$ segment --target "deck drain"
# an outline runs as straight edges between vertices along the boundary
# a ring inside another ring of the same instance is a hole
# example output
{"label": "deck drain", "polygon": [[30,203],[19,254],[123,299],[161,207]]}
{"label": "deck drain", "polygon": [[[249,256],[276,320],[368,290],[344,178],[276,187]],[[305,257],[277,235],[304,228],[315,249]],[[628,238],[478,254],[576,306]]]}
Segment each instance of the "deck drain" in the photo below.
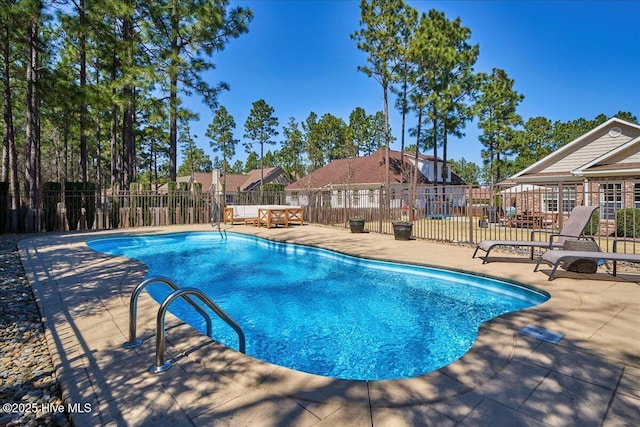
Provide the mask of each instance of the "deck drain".
{"label": "deck drain", "polygon": [[538,339],[542,341],[549,342],[554,344],[558,343],[562,339],[564,335],[558,332],[550,331],[540,327],[531,325],[527,325],[518,332],[523,335],[524,335]]}

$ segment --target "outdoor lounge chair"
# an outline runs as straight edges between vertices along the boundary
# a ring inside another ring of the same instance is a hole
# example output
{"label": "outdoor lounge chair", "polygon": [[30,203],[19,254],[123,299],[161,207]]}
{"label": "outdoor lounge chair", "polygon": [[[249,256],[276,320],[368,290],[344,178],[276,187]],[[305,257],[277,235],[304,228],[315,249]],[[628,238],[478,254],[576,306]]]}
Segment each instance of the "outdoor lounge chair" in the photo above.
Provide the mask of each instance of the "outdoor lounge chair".
{"label": "outdoor lounge chair", "polygon": [[613,276],[617,276],[617,261],[623,261],[636,263],[640,263],[640,254],[634,254],[611,252],[587,251],[555,250],[548,250],[539,259],[534,271],[538,271],[539,266],[542,261],[553,267],[548,280],[550,281],[554,279],[557,268],[565,261],[577,258],[582,259],[613,261]]}
{"label": "outdoor lounge chair", "polygon": [[563,248],[565,240],[576,240],[583,237],[583,233],[593,213],[599,206],[577,206],[571,212],[565,224],[560,232],[551,234],[548,242],[540,241],[533,241],[533,231],[531,240],[484,240],[477,244],[472,258],[475,258],[479,249],[486,252],[483,258],[483,264],[488,262],[488,257],[492,249],[497,246],[518,246],[531,248],[531,252],[530,259],[533,259],[533,254],[534,248],[548,248],[546,249]]}

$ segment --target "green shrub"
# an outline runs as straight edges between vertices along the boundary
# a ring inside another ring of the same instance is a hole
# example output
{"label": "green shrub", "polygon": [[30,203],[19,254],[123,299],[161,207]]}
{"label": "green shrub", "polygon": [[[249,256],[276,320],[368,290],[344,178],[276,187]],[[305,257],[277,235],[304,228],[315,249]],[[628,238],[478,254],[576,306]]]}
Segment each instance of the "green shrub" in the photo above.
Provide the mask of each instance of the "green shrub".
{"label": "green shrub", "polygon": [[141,183],[141,203],[143,214],[143,225],[148,226],[152,224],[152,216],[151,207],[154,206],[151,193],[151,183]]}
{"label": "green shrub", "polygon": [[168,182],[168,193],[167,204],[169,215],[169,224],[176,224],[175,212],[177,200],[176,202],[176,194],[175,196],[177,186],[177,182]]}
{"label": "green shrub", "polygon": [[194,207],[194,223],[200,223],[201,218],[202,200],[202,183],[196,182],[193,185],[194,204],[193,209]]}
{"label": "green shrub", "polygon": [[180,209],[179,224],[186,224],[188,216],[189,210],[189,200],[190,196],[189,187],[189,183],[185,182],[180,182],[178,186],[178,202]]}
{"label": "green shrub", "polygon": [[141,225],[137,223],[138,194],[139,183],[131,182],[129,189],[129,227],[135,227]]}
{"label": "green shrub", "polygon": [[631,238],[640,237],[640,209],[631,208],[620,209],[616,214],[616,236],[621,237],[627,237]]}
{"label": "green shrub", "polygon": [[594,211],[586,227],[585,228],[585,235],[590,236],[594,236],[598,235],[599,226],[600,220],[599,215],[599,211],[597,210],[595,211]]}

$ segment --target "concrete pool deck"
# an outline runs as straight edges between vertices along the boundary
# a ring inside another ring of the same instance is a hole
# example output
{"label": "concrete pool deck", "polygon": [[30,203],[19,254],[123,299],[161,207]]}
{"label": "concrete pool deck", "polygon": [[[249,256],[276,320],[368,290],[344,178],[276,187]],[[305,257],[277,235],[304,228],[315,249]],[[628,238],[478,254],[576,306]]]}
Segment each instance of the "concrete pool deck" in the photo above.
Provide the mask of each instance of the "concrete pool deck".
{"label": "concrete pool deck", "polygon": [[[484,324],[472,349],[461,359],[444,368],[416,378],[390,381],[346,381],[306,374],[256,360],[217,344],[168,315],[166,358],[175,363],[169,371],[155,375],[146,371],[155,362],[155,325],[158,305],[143,292],[138,306],[138,337],[145,339],[142,346],[127,351],[121,344],[128,340],[129,300],[133,288],[143,280],[147,269],[139,262],[98,253],[86,247],[85,240],[133,233],[141,235],[185,231],[215,231],[208,225],[42,235],[21,241],[19,247],[23,264],[45,323],[47,341],[65,400],[72,405],[71,421],[78,426],[103,425],[360,426],[487,425],[612,426],[635,425],[640,415],[640,274],[619,273],[616,279],[603,271],[588,276],[560,271],[555,281],[547,282],[549,267],[534,274],[533,265],[525,256],[497,254],[491,258],[505,258],[483,265],[480,259],[472,259],[473,248],[417,240],[396,242],[392,236],[373,233],[351,234],[348,230],[311,226],[269,229],[246,226],[226,227],[230,231],[252,234],[275,240],[312,245],[370,258],[410,262],[468,271],[532,285],[549,293],[552,298],[543,305],[503,316]],[[565,334],[561,341],[554,345],[517,333],[528,324]]]}

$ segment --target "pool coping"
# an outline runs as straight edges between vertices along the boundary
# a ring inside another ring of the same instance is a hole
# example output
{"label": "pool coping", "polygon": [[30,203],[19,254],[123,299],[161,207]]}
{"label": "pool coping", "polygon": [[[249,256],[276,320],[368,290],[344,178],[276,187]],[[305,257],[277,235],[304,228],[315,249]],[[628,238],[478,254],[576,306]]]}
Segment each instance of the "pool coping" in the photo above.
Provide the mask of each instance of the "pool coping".
{"label": "pool coping", "polygon": [[[570,419],[599,423],[631,417],[640,397],[640,366],[637,340],[630,340],[626,316],[635,321],[640,319],[640,291],[637,276],[621,274],[617,279],[600,272],[594,277],[567,273],[549,283],[545,273],[535,273],[524,257],[516,257],[517,262],[494,262],[486,264],[471,259],[472,247],[418,241],[396,242],[390,236],[375,234],[353,235],[344,229],[308,226],[268,229],[240,225],[228,230],[284,242],[305,244],[372,259],[444,267],[528,284],[551,294],[552,298],[542,305],[502,316],[483,325],[471,350],[459,360],[435,372],[411,379],[370,381],[338,380],[299,372],[253,359],[214,343],[170,315],[167,322],[167,357],[175,360],[174,368],[156,376],[145,371],[153,361],[156,303],[149,298],[139,298],[139,332],[147,339],[139,349],[125,350],[120,346],[128,337],[128,299],[133,288],[143,279],[146,268],[139,262],[96,253],[83,244],[86,239],[135,233],[150,234],[186,231],[214,231],[210,226],[174,227],[55,234],[26,239],[20,243],[21,256],[45,323],[47,340],[66,401],[72,403],[91,404],[92,411],[70,414],[76,425],[142,424],[161,419],[170,425],[257,422],[261,425],[318,425],[327,424],[372,425],[398,423],[412,426],[418,420],[445,424],[503,419],[552,424]],[[517,333],[529,323],[564,333],[566,337],[555,346]],[[583,388],[598,396],[566,412],[566,402],[585,393]],[[554,384],[571,382],[555,394]],[[583,360],[579,367],[571,366],[577,360]],[[524,377],[524,385],[513,385]]]}

